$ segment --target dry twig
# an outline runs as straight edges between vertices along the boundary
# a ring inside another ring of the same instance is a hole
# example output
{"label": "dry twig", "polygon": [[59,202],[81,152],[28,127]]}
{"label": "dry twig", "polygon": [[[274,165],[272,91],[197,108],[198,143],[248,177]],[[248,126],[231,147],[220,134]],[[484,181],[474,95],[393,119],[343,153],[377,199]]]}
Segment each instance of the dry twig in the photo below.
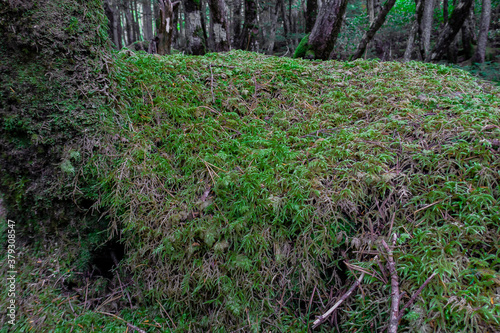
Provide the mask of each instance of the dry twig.
{"label": "dry twig", "polygon": [[325,313],[317,318],[313,323],[312,329],[313,328],[314,329],[320,325],[324,320],[328,318],[328,317],[341,303],[347,299],[361,282],[363,278],[365,273],[363,272],[353,285],[350,288],[335,304],[332,308],[331,308]]}
{"label": "dry twig", "polygon": [[97,311],[95,312],[99,313],[113,317],[122,321],[126,324],[127,327],[134,331],[136,331],[140,333],[145,333],[147,332],[134,325],[126,321],[122,318],[118,316],[107,312]]}
{"label": "dry twig", "polygon": [[425,287],[432,279],[436,274],[437,273],[433,273],[422,285],[417,291],[404,306],[399,312],[398,319],[398,321],[400,321],[404,314],[404,311],[413,304],[415,300]]}
{"label": "dry twig", "polygon": [[391,277],[391,304],[389,324],[387,333],[397,333],[399,318],[399,298],[400,300],[399,285],[398,278],[392,251],[384,240],[382,240],[382,244],[387,252],[388,260],[388,267]]}

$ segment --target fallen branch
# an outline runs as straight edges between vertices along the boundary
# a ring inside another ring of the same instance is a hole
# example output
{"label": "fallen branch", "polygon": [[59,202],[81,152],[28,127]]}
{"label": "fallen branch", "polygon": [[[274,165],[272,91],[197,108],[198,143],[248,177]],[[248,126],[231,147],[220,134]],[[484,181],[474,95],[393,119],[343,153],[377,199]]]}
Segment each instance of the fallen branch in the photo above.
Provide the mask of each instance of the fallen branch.
{"label": "fallen branch", "polygon": [[397,333],[398,326],[399,320],[399,298],[400,300],[399,285],[398,278],[392,251],[384,240],[382,238],[382,244],[387,252],[388,258],[388,267],[391,277],[391,303],[390,316],[388,328],[387,333]]}
{"label": "fallen branch", "polygon": [[404,314],[404,311],[412,305],[417,297],[422,292],[425,287],[432,279],[436,274],[437,273],[433,273],[422,285],[417,291],[410,299],[400,311],[398,317],[398,322],[401,320]]}
{"label": "fallen branch", "polygon": [[363,271],[360,276],[350,288],[337,302],[337,303],[325,313],[317,318],[313,323],[312,329],[313,328],[314,329],[320,325],[324,320],[328,318],[328,317],[342,302],[346,300],[359,285],[361,282],[365,274]]}
{"label": "fallen branch", "polygon": [[136,331],[140,333],[145,333],[147,332],[130,323],[126,321],[122,318],[118,316],[107,312],[97,311],[95,312],[99,313],[113,317],[124,322],[128,328],[129,328],[134,331]]}

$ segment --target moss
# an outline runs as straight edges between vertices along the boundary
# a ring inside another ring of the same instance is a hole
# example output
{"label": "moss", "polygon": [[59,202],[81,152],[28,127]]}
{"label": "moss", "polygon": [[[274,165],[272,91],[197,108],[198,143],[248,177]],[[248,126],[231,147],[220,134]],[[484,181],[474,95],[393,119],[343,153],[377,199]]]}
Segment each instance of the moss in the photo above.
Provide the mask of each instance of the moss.
{"label": "moss", "polygon": [[[480,240],[491,252],[498,249],[494,239],[485,235],[496,234],[499,208],[493,203],[500,199],[497,153],[487,147],[498,135],[500,96],[498,90],[475,81],[468,73],[438,65],[415,63],[381,63],[376,61],[336,62],[314,62],[272,57],[239,51],[195,57],[176,55],[165,57],[120,55],[116,63],[124,74],[117,76],[118,91],[127,91],[128,107],[121,110],[123,119],[130,119],[132,124],[119,129],[118,157],[94,156],[101,181],[102,205],[113,208],[114,226],[128,245],[128,264],[136,281],[144,281],[133,290],[144,297],[144,305],[161,303],[175,320],[202,331],[204,327],[238,329],[248,324],[248,317],[260,330],[271,329],[270,323],[284,331],[307,329],[307,321],[323,312],[322,306],[306,307],[314,289],[326,296],[331,288],[340,289],[355,279],[341,264],[346,257],[359,266],[381,275],[378,265],[360,252],[378,250],[375,232],[385,235],[391,230],[401,236],[396,254],[399,273],[407,292],[411,295],[432,272],[439,271],[454,287],[446,290],[437,278],[424,290],[421,315],[411,314],[401,326],[410,327],[439,318],[439,329],[464,326],[465,307],[441,316],[449,297],[472,291],[459,272],[477,265],[493,270],[496,264],[483,252],[463,253],[462,248],[474,248]],[[366,298],[354,297],[350,300],[353,311],[338,318],[342,330],[367,330],[367,323],[376,322],[379,329],[387,320],[389,286],[382,280],[368,278],[362,283]],[[499,311],[480,295],[494,296],[495,291],[485,278],[474,286],[473,303],[488,310],[474,317],[476,328],[495,327],[495,320],[485,320]],[[284,293],[298,299],[283,305],[281,314],[275,306]],[[443,220],[444,210],[456,221],[472,220],[458,227]],[[493,125],[487,134],[479,131],[487,123]],[[147,82],[147,91],[136,81]],[[450,261],[461,268],[453,271]],[[480,170],[495,170],[484,175]],[[144,286],[156,285],[152,291]]]}
{"label": "moss", "polygon": [[293,58],[304,58],[307,54],[309,50],[308,40],[310,35],[311,34],[306,34],[301,40],[294,53]]}

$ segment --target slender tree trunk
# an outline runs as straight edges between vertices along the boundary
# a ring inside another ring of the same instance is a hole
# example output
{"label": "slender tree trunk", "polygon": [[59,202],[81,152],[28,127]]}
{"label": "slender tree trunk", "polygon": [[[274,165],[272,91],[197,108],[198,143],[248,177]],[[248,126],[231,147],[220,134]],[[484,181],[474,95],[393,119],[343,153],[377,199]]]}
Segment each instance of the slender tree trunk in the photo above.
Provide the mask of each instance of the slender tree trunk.
{"label": "slender tree trunk", "polygon": [[257,51],[257,42],[256,37],[258,34],[257,15],[257,11],[256,0],[245,0],[245,14],[244,23],[240,39],[240,49],[246,50]]}
{"label": "slender tree trunk", "polygon": [[129,45],[134,42],[133,29],[133,25],[132,16],[130,10],[130,8],[125,7],[124,10],[124,14],[126,21],[126,27],[127,39],[125,45]]}
{"label": "slender tree trunk", "polygon": [[226,15],[226,9],[223,0],[209,0],[210,14],[210,38],[212,42],[213,47],[213,51],[218,52],[230,51],[230,44],[229,27]]}
{"label": "slender tree trunk", "polygon": [[408,62],[411,58],[411,54],[412,56],[413,49],[417,35],[419,32],[419,18],[422,6],[422,0],[417,0],[414,21],[411,28],[406,49],[404,54],[403,61]]}
{"label": "slender tree trunk", "polygon": [[171,50],[171,46],[173,30],[172,24],[173,20],[173,6],[171,0],[159,0],[159,15],[157,25],[157,29],[156,46],[158,54],[163,55],[170,54]]}
{"label": "slender tree trunk", "polygon": [[123,32],[122,23],[124,21],[122,18],[121,12],[119,7],[117,7],[115,11],[116,19],[115,18],[117,34],[118,38],[118,42],[117,46],[119,50],[123,47],[123,41],[125,38],[125,36]]}
{"label": "slender tree trunk", "polygon": [[312,30],[317,16],[318,10],[318,0],[308,0],[306,1],[307,5],[305,18],[306,22],[305,27],[305,32],[309,34]]}
{"label": "slender tree trunk", "polygon": [[134,37],[135,41],[141,40],[140,20],[139,9],[138,5],[137,0],[134,0],[133,5],[133,9],[134,29]]}
{"label": "slender tree trunk", "polygon": [[284,38],[287,43],[289,29],[288,28],[286,15],[285,4],[284,0],[278,0],[280,4],[280,6],[282,17],[283,28],[284,34]]}
{"label": "slender tree trunk", "polygon": [[466,19],[462,28],[462,44],[463,46],[465,59],[470,59],[473,55],[473,39],[475,23],[474,16],[474,2],[471,6],[468,17]]}
{"label": "slender tree trunk", "polygon": [[470,8],[474,0],[460,0],[454,9],[452,14],[447,24],[444,26],[439,35],[435,46],[425,59],[425,61],[434,61],[438,60],[446,53],[448,48],[463,25],[463,24],[469,13]]}
{"label": "slender tree trunk", "polygon": [[479,33],[478,38],[477,47],[472,60],[473,63],[483,63],[485,60],[485,55],[488,33],[491,17],[491,0],[482,0],[482,9],[480,25]]}
{"label": "slender tree trunk", "polygon": [[233,19],[232,23],[233,39],[233,45],[237,46],[239,48],[240,44],[241,44],[240,40],[242,24],[242,17],[241,13],[242,7],[242,1],[244,0],[233,0],[234,7],[233,10]]}
{"label": "slender tree trunk", "polygon": [[104,7],[105,13],[108,19],[108,34],[112,39],[113,42],[115,46],[115,48],[119,49],[119,38],[116,19],[116,9],[113,9],[112,4],[107,1],[105,2],[104,3]]}
{"label": "slender tree trunk", "polygon": [[205,47],[206,50],[207,48],[209,39],[208,37],[206,19],[207,8],[207,4],[203,0],[199,0],[201,9],[200,11],[201,25],[203,34],[202,38],[202,42]]}
{"label": "slender tree trunk", "polygon": [[270,8],[271,20],[270,32],[269,34],[268,43],[266,46],[267,54],[272,55],[274,52],[274,47],[276,36],[276,29],[278,16],[279,6],[279,1],[277,1],[275,5],[274,10]]}
{"label": "slender tree trunk", "polygon": [[394,5],[397,0],[387,0],[377,17],[371,24],[368,30],[364,35],[359,44],[356,51],[353,56],[351,60],[355,60],[361,57],[365,51],[368,44],[373,38],[378,30],[382,26],[386,19],[387,15]]}
{"label": "slender tree trunk", "polygon": [[201,18],[201,2],[198,0],[184,0],[185,14],[185,27],[187,46],[186,50],[188,54],[201,55],[205,54],[205,46],[203,43],[203,30]]}
{"label": "slender tree trunk", "polygon": [[294,57],[303,57],[327,60],[334,48],[338,34],[341,28],[344,14],[347,6],[348,0],[325,0],[320,11],[311,34],[305,37],[301,42],[297,48]]}
{"label": "slender tree trunk", "polygon": [[185,47],[185,29],[184,10],[184,6],[182,2],[180,2],[179,7],[178,5],[176,9],[174,9],[174,15],[178,15],[177,16],[176,20],[180,23],[179,24],[178,34],[174,40],[174,45],[175,45],[177,49],[184,49]]}
{"label": "slender tree trunk", "polygon": [[421,33],[420,44],[420,51],[422,55],[422,58],[425,58],[430,51],[431,32],[432,32],[433,17],[436,0],[420,0],[424,1],[423,8],[422,18],[420,22],[421,26],[420,29]]}
{"label": "slender tree trunk", "polygon": [[367,11],[369,19],[370,24],[374,21],[375,17],[375,11],[374,0],[367,0]]}
{"label": "slender tree trunk", "polygon": [[144,39],[147,40],[152,40],[153,38],[152,21],[152,17],[151,0],[142,0],[143,15],[143,19]]}
{"label": "slender tree trunk", "polygon": [[180,2],[179,5],[173,7],[173,16],[172,14],[173,23],[172,43],[174,47],[178,48],[179,39],[181,38],[180,36],[179,23],[179,14]]}

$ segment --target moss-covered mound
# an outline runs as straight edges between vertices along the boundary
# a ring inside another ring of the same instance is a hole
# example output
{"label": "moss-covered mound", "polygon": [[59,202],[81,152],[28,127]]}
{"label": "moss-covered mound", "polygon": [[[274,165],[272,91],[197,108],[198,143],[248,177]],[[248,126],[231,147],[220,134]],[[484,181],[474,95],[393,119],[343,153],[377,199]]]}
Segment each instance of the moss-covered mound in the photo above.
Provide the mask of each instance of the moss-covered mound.
{"label": "moss-covered mound", "polygon": [[366,272],[360,289],[343,303],[334,321],[341,331],[378,331],[385,327],[389,317],[391,290],[382,239],[391,244],[392,235],[397,235],[394,252],[402,303],[406,302],[432,273],[437,273],[402,319],[401,331],[494,331],[500,328],[499,282],[500,170],[500,92],[464,72],[437,65],[417,63],[383,63],[374,61],[338,62],[315,62],[272,57],[236,51],[199,57],[178,56],[161,57],[126,51],[119,55],[117,62],[121,129],[117,130],[114,144],[119,156],[95,155],[85,172],[101,179],[100,202],[114,216],[113,231],[120,233],[127,249],[127,264],[136,280],[132,297],[150,305],[151,316],[170,316],[179,331],[239,330],[303,331],[356,280],[362,270]]}

